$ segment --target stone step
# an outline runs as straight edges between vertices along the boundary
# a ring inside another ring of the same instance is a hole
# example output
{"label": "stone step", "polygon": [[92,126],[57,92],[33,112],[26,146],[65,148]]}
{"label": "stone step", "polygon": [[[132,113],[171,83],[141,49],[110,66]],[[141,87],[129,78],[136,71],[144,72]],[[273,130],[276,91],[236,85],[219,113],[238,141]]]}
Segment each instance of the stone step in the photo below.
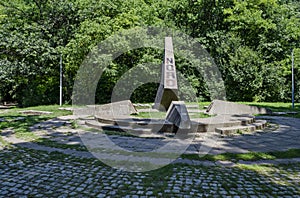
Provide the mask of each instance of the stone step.
{"label": "stone step", "polygon": [[252,132],[256,130],[260,130],[266,127],[267,121],[263,120],[257,120],[257,121],[251,124],[249,124],[242,126],[224,127],[217,128],[216,127],[215,132],[219,133],[223,135],[229,135],[239,132],[237,131],[241,131]]}
{"label": "stone step", "polygon": [[216,128],[227,127],[235,127],[240,126],[242,125],[241,121],[228,121],[224,122],[219,122],[203,123],[198,123],[197,133],[198,132],[204,132],[215,131]]}
{"label": "stone step", "polygon": [[217,116],[208,118],[192,119],[195,123],[198,123],[198,132],[208,132],[215,131],[216,128],[233,127],[241,126],[251,124],[255,122],[255,118],[254,116],[244,115],[239,115],[233,116],[235,115],[230,116],[224,115],[219,115]]}
{"label": "stone step", "polygon": [[142,135],[147,134],[151,135],[153,134],[151,130],[151,129],[138,128],[126,127],[122,126],[122,127],[117,125],[113,125],[102,123],[96,121],[90,120],[89,120],[85,122],[85,126],[86,124],[87,126],[101,130],[113,131],[122,132],[129,132],[131,134],[139,136]]}
{"label": "stone step", "polygon": [[[128,120],[113,120],[109,119],[97,118],[98,122],[105,124],[113,125],[117,125],[121,127],[141,128],[146,129],[152,129],[152,131],[172,132],[173,128],[173,124],[171,123],[164,122],[163,120],[155,121],[150,121],[152,122],[141,120],[137,120],[135,121],[130,119]],[[211,119],[206,122],[199,122],[197,132],[203,132],[214,131],[215,128],[226,127],[231,127],[244,125],[253,123],[255,121],[252,119],[243,118],[239,118],[236,120],[230,120],[224,121]]]}
{"label": "stone step", "polygon": [[154,127],[165,125],[172,125],[172,123],[170,123],[164,120],[158,119],[149,119],[131,118],[126,117],[122,118],[105,118],[97,116],[95,116],[95,119],[100,123],[113,125],[117,125],[127,127],[125,126],[138,127],[145,127],[149,128]]}
{"label": "stone step", "polygon": [[173,132],[175,129],[172,123],[166,122],[168,121],[158,120],[147,120],[149,121],[141,120],[129,119],[119,120],[105,119],[99,118],[95,120],[88,120],[92,122],[86,122],[89,126],[107,130],[124,131],[128,130],[131,131],[149,131],[154,133],[159,132]]}
{"label": "stone step", "polygon": [[[161,133],[172,133],[176,131],[176,127],[171,123],[161,119],[153,119],[131,118],[119,118],[114,120],[113,118],[105,118],[98,117],[92,122],[87,122],[87,125],[105,130],[120,131],[126,131],[137,132],[138,134],[149,133],[154,133],[152,134]],[[192,125],[198,129],[196,131],[201,133],[214,131],[218,132],[222,134],[229,134],[237,132],[238,130],[251,131],[264,128],[266,124],[266,121],[255,121],[255,117],[246,115],[232,116],[220,116],[212,117],[208,118],[192,119]]]}
{"label": "stone step", "polygon": [[[145,135],[148,137],[158,136],[163,137],[167,136],[167,134],[173,134],[173,136],[178,129],[178,128],[172,124],[168,124],[162,125],[161,124],[157,125],[153,124],[141,126],[131,125],[125,125],[127,126],[122,125],[118,125],[119,123],[115,125],[111,124],[103,123],[101,123],[96,120],[87,120],[83,123],[87,126],[101,130],[115,131],[120,132],[127,132],[131,134],[133,134],[137,136],[144,137]],[[193,135],[189,129],[188,130],[180,129],[181,134],[182,133],[189,133],[189,136]],[[193,128],[195,129],[196,126],[194,124]]]}
{"label": "stone step", "polygon": [[112,118],[106,118],[95,116],[95,120],[96,120],[100,123],[114,125],[116,125],[116,121]]}
{"label": "stone step", "polygon": [[235,120],[241,121],[241,124],[244,125],[251,124],[255,122],[255,117],[253,116],[246,116],[248,117],[244,116],[233,116],[232,119]]}
{"label": "stone step", "polygon": [[256,120],[255,123],[251,123],[256,126],[256,130],[260,130],[265,128],[267,125],[267,121],[265,120]]}
{"label": "stone step", "polygon": [[150,129],[154,132],[171,132],[175,129],[174,128],[173,124],[165,120],[153,119],[126,119],[124,120],[116,120],[116,125],[120,126],[121,127],[129,127],[134,129],[137,128],[146,129]]}

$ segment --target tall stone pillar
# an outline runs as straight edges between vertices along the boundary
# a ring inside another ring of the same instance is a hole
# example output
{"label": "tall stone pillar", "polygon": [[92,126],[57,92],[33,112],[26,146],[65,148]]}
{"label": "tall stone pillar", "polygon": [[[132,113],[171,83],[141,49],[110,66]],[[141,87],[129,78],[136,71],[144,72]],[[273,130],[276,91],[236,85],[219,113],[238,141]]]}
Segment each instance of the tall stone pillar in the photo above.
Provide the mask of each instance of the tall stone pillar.
{"label": "tall stone pillar", "polygon": [[174,101],[178,101],[178,89],[176,71],[174,54],[173,49],[172,37],[166,37],[165,40],[165,45],[164,60],[162,65],[161,74],[161,80],[159,88],[156,95],[155,101],[154,108],[159,110],[163,110],[167,111],[173,100]]}

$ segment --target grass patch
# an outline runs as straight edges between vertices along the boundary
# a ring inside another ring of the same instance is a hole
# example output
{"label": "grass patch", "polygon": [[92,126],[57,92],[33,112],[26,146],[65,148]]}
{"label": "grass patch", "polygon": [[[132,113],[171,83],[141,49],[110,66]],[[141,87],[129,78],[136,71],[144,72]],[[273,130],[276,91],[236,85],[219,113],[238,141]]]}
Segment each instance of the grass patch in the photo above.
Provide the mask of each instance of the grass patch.
{"label": "grass patch", "polygon": [[10,143],[6,142],[0,135],[0,144],[5,147],[10,147],[11,146]]}
{"label": "grass patch", "polygon": [[[57,109],[61,106],[57,105],[52,105],[48,106],[40,106],[25,108],[14,108],[4,113],[0,114],[0,118],[4,119],[4,121],[0,122],[0,130],[7,129],[5,128],[10,128],[14,131],[17,138],[20,138],[28,140],[37,139],[38,137],[31,132],[30,133],[29,127],[40,122],[55,118],[60,116],[71,115],[72,113],[73,112]],[[27,115],[20,113],[20,111],[28,110],[47,111],[52,112],[52,114],[38,115]]]}
{"label": "grass patch", "polygon": [[[166,112],[140,112],[136,115],[131,115],[140,118],[149,119],[153,118],[160,119],[165,119],[166,117]],[[210,105],[209,104],[212,102],[202,102],[198,103],[186,102],[186,106],[191,105],[198,105],[198,109],[201,110],[205,109],[203,108]],[[210,117],[212,116],[201,112],[199,113],[190,113],[190,118],[205,118]],[[141,107],[139,106],[135,108],[138,110],[141,109],[147,109],[147,107]]]}
{"label": "grass patch", "polygon": [[[132,115],[139,118],[150,119],[152,118],[157,119],[165,119],[166,117],[166,112],[138,112],[140,113],[136,115]],[[195,118],[193,119],[200,118],[207,118],[212,116],[201,112],[199,113],[190,113],[190,118]]]}
{"label": "grass patch", "polygon": [[271,165],[249,165],[239,164],[236,166],[242,170],[247,170],[254,171],[260,173],[272,172],[274,171],[274,167]]}
{"label": "grass patch", "polygon": [[261,102],[239,102],[239,103],[248,105],[253,106],[268,108],[274,112],[298,112],[298,114],[294,115],[293,114],[289,115],[289,114],[283,116],[293,117],[300,118],[300,103],[296,103],[294,107],[295,107],[293,110],[292,105],[291,103],[279,103]]}
{"label": "grass patch", "polygon": [[[38,106],[22,108],[13,108],[6,112],[2,114],[0,114],[0,117],[4,115],[11,116],[27,116],[24,114],[20,113],[20,111],[32,110],[39,111],[45,111],[52,112],[52,114],[39,115],[41,116],[39,117],[56,117],[66,115],[71,115],[72,113],[71,111],[61,110],[58,109],[62,107],[58,105],[44,105],[46,106],[41,105],[43,106]],[[69,105],[65,106],[61,106],[64,107],[72,107]]]}
{"label": "grass patch", "polygon": [[196,154],[184,154],[180,156],[183,158],[193,160],[197,160],[206,161],[204,160],[213,161],[219,161],[219,160],[223,161],[227,160],[231,161],[235,161],[242,160],[247,161],[268,160],[281,159],[296,158],[300,157],[300,149],[290,149],[286,151],[277,151],[265,153],[261,152],[253,152],[236,154],[234,153],[227,153],[215,155],[206,155],[202,157]]}
{"label": "grass patch", "polygon": [[284,151],[280,152],[281,151],[275,152],[270,152],[268,153],[276,158],[281,159],[296,158],[300,157],[300,149],[289,149],[288,151]]}
{"label": "grass patch", "polygon": [[215,115],[209,115],[202,112],[198,113],[194,113],[191,115],[190,116],[191,119],[204,118],[212,117]]}
{"label": "grass patch", "polygon": [[80,151],[88,151],[88,150],[85,146],[79,145],[62,144],[52,140],[45,138],[39,138],[35,140],[32,142],[39,144],[39,145],[43,145],[49,147],[59,148],[64,149],[70,149]]}
{"label": "grass patch", "polygon": [[199,102],[199,109],[205,109],[205,107],[209,106],[211,103],[212,102]]}
{"label": "grass patch", "polygon": [[165,119],[166,117],[166,112],[140,112],[136,115],[132,115],[139,118],[149,119],[152,118],[161,119]]}

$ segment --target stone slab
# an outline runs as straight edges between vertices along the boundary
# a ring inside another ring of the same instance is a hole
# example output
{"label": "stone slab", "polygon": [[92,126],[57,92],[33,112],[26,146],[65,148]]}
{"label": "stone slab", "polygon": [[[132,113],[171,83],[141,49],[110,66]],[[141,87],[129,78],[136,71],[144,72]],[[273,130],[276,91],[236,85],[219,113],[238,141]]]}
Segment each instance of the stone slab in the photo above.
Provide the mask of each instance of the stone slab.
{"label": "stone slab", "polygon": [[182,101],[173,101],[170,106],[169,110],[167,112],[166,119],[167,121],[172,123],[176,126],[181,129],[190,129],[191,127],[191,121],[186,107],[184,102]]}
{"label": "stone slab", "polygon": [[109,118],[127,117],[131,115],[132,114],[136,114],[138,113],[134,106],[133,105],[130,100],[123,100],[125,101],[120,101],[106,104],[102,105],[87,105],[86,107],[78,108],[74,109],[73,114],[78,116],[79,115],[91,115],[100,117]]}

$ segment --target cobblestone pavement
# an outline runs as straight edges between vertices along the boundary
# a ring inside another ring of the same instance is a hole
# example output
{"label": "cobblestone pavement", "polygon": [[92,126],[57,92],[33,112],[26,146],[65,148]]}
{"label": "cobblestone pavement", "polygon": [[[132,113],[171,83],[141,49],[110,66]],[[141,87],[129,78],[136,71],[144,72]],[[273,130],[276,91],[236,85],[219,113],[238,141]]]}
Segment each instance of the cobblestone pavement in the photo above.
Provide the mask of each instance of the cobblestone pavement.
{"label": "cobblestone pavement", "polygon": [[[66,155],[61,152],[73,154],[77,152],[67,149],[60,149],[40,146],[38,151],[31,142],[18,142],[19,146],[29,145],[29,149],[20,147],[14,148],[5,148],[0,142],[0,197],[201,197],[210,196],[223,197],[227,196],[234,197],[300,197],[300,163],[296,163],[284,165],[244,165],[238,164],[232,167],[227,167],[221,164],[215,163],[192,165],[196,163],[171,164],[163,168],[149,172],[139,173],[122,172],[105,165],[85,152],[79,151],[79,155]],[[278,124],[278,130],[267,132],[261,132],[226,138],[219,138],[216,145],[215,141],[211,145],[211,153],[260,151],[283,150],[290,148],[300,148],[299,142],[300,124],[299,119],[274,117],[264,117]],[[71,129],[71,123],[65,117],[38,124],[31,128],[32,132],[42,137],[49,138],[64,144],[82,144],[77,134],[80,129]],[[111,137],[117,143],[125,147],[141,149],[146,147],[151,150],[151,145],[145,143],[144,139],[135,139],[131,137],[123,137],[112,135]],[[197,152],[200,146],[192,145],[187,152]],[[151,140],[153,145],[163,140]],[[3,137],[11,131],[2,131]],[[131,144],[123,144],[129,139]],[[203,140],[198,140],[200,144],[204,144]]]}
{"label": "cobblestone pavement", "polygon": [[261,166],[254,169],[250,166],[230,168],[218,167],[220,166],[211,167],[178,165],[171,165],[154,171],[143,173],[132,173],[119,171],[106,166],[94,159],[89,159],[77,158],[57,153],[53,153],[49,154],[45,152],[25,149],[13,149],[9,150],[5,149],[0,152],[0,197],[203,197],[208,196],[255,197],[300,197],[300,164],[273,166]]}

